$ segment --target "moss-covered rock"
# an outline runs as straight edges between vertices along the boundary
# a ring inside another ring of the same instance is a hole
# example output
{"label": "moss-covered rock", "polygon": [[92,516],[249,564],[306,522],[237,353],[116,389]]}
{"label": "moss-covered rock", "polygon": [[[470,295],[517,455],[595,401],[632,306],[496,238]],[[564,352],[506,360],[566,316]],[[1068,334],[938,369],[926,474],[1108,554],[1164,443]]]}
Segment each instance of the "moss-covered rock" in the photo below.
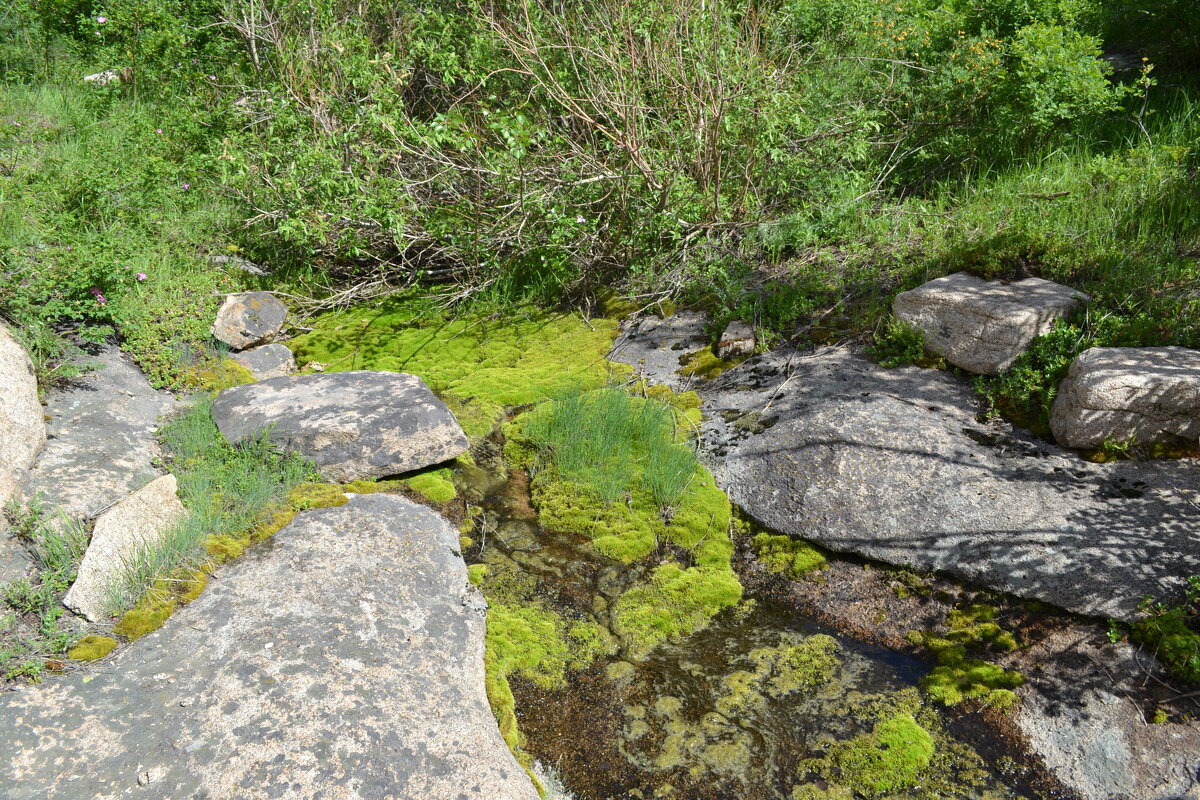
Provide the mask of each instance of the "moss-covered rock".
{"label": "moss-covered rock", "polygon": [[117,641],[110,637],[94,635],[89,635],[79,640],[67,653],[67,657],[72,660],[83,661],[92,661],[109,655],[117,646]]}
{"label": "moss-covered rock", "polygon": [[424,496],[431,501],[437,503],[445,503],[454,500],[458,495],[452,479],[452,471],[448,468],[438,468],[404,480],[406,485]]}
{"label": "moss-covered rock", "polygon": [[336,484],[314,483],[303,483],[296,486],[289,491],[287,497],[288,505],[297,511],[340,506],[348,502],[348,498],[342,486]]}
{"label": "moss-covered rock", "polygon": [[179,382],[184,388],[217,391],[255,382],[256,378],[247,368],[230,359],[211,361],[202,365],[183,370]]}

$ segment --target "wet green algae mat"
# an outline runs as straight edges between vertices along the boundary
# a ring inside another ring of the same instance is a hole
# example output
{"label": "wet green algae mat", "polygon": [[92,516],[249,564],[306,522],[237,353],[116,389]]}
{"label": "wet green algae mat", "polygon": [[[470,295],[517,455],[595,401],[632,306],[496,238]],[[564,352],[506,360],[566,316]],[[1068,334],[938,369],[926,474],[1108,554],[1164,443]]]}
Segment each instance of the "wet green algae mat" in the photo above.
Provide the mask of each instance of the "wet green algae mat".
{"label": "wet green algae mat", "polygon": [[950,734],[946,722],[916,687],[927,670],[911,659],[818,630],[788,612],[745,596],[733,564],[736,537],[749,537],[770,568],[801,578],[822,568],[824,557],[804,544],[748,529],[695,456],[691,438],[699,419],[698,398],[640,385],[615,388],[631,371],[605,360],[618,326],[611,320],[521,312],[455,315],[404,301],[326,315],[292,344],[299,363],[327,370],[382,369],[417,373],[451,407],[471,439],[473,457],[454,466],[454,481],[466,506],[463,545],[472,578],[488,597],[487,688],[502,734],[524,765],[542,776],[547,763],[577,798],[743,798],[1016,797],[973,749]]}

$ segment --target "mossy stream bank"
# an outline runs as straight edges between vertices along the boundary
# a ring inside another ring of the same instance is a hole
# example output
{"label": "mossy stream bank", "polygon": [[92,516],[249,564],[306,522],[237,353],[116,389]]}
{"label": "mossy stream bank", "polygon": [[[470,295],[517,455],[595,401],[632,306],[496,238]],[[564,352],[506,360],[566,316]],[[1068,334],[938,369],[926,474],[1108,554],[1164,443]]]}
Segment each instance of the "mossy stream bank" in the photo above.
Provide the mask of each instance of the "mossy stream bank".
{"label": "mossy stream bank", "polygon": [[548,797],[557,792],[555,773],[578,800],[609,798],[770,798],[927,797],[1000,798],[1034,796],[1005,782],[996,753],[988,762],[963,741],[918,685],[930,670],[915,659],[818,627],[794,611],[745,590],[735,562],[739,543],[756,542],[763,559],[797,575],[821,568],[821,553],[744,524],[692,452],[700,400],[629,379],[630,368],[605,359],[618,326],[612,321],[538,313],[453,316],[415,300],[331,314],[293,344],[299,363],[318,369],[393,369],[419,374],[450,405],[471,438],[472,455],[453,465],[463,532],[462,551],[488,601],[488,694],[505,740],[532,773],[542,775]]}
{"label": "mossy stream bank", "polygon": [[[920,797],[1005,798],[1030,797],[962,739],[962,723],[952,723],[925,700],[917,686],[929,668],[914,658],[838,634],[769,599],[749,598],[717,615],[707,627],[683,639],[660,644],[642,659],[628,659],[615,640],[581,671],[566,669],[560,682],[536,671],[509,676],[523,753],[549,766],[576,798],[751,798]],[[530,603],[570,621],[611,629],[611,609],[625,587],[636,584],[649,565],[622,566],[598,554],[587,537],[542,528],[530,503],[527,474],[513,471],[506,479],[479,468],[461,468],[455,475],[464,499],[483,508],[464,554],[469,563],[486,565],[481,583],[494,604]]]}

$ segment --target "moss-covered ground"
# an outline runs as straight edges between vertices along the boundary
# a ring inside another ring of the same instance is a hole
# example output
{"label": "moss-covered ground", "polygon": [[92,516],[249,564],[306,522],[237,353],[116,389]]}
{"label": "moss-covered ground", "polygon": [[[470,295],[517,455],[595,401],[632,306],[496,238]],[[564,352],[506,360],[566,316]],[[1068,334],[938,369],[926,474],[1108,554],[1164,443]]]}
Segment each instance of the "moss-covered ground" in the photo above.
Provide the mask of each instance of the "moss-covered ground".
{"label": "moss-covered ground", "polygon": [[1006,669],[982,659],[989,652],[1010,652],[1019,646],[1013,634],[1001,628],[996,621],[997,611],[993,606],[976,603],[952,609],[947,613],[946,632],[910,631],[907,635],[908,641],[927,650],[938,664],[922,681],[922,685],[931,698],[944,705],[956,705],[967,699],[980,699],[989,706],[1008,709],[1017,699],[1012,690],[1024,684],[1025,678],[1020,673]]}
{"label": "moss-covered ground", "polygon": [[571,387],[594,388],[630,373],[629,368],[605,360],[618,329],[615,319],[584,320],[576,314],[551,314],[531,309],[484,310],[455,314],[433,307],[428,300],[410,297],[328,314],[315,321],[312,331],[289,342],[301,367],[319,364],[326,371],[366,369],[406,372],[420,376],[449,406],[473,443],[490,433],[506,408],[537,403]]}

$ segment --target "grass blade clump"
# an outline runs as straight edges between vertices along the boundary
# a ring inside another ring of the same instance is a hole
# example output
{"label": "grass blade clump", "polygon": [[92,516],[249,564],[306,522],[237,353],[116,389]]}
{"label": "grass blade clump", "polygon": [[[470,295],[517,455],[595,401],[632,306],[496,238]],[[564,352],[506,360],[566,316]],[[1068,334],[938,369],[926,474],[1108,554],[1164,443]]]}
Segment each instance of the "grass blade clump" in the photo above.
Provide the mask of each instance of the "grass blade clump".
{"label": "grass blade clump", "polygon": [[233,446],[220,433],[212,416],[212,399],[205,395],[189,410],[169,423],[161,431],[162,441],[168,453],[188,515],[157,542],[143,546],[126,564],[123,572],[109,589],[109,606],[114,613],[130,608],[157,588],[166,593],[178,582],[195,582],[194,573],[207,558],[206,543],[252,529],[272,509],[283,505],[291,489],[316,477],[312,465],[297,456],[281,453],[264,436]]}

